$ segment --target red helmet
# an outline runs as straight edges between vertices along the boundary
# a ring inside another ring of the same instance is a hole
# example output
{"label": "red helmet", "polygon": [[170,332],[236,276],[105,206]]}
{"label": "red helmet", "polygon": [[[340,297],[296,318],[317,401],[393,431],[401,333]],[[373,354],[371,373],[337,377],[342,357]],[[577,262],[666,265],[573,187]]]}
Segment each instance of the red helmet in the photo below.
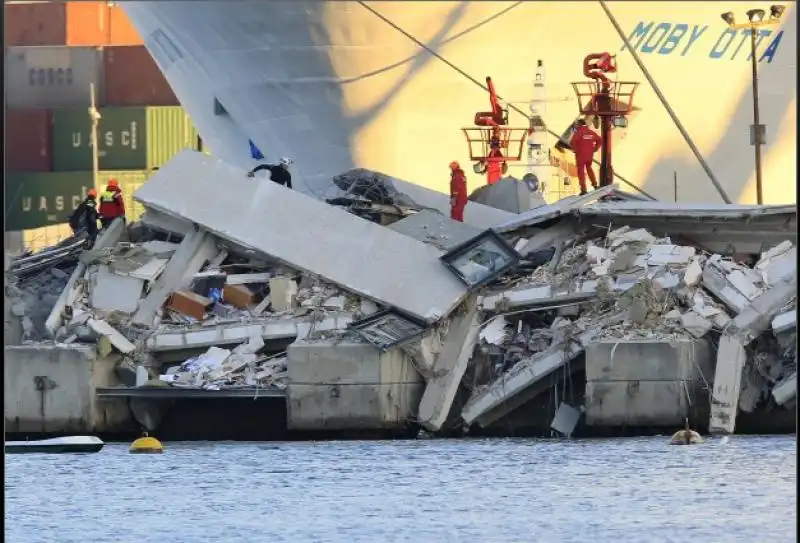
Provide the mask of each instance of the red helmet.
{"label": "red helmet", "polygon": [[460,167],[459,163],[456,161],[452,161],[449,165],[450,169],[452,170],[459,169]]}
{"label": "red helmet", "polygon": [[87,193],[89,198],[95,198],[97,197],[97,193],[96,189],[92,188],[90,189],[89,189]]}
{"label": "red helmet", "polygon": [[115,188],[119,188],[117,180],[112,178],[108,181],[108,185],[107,185],[109,189]]}

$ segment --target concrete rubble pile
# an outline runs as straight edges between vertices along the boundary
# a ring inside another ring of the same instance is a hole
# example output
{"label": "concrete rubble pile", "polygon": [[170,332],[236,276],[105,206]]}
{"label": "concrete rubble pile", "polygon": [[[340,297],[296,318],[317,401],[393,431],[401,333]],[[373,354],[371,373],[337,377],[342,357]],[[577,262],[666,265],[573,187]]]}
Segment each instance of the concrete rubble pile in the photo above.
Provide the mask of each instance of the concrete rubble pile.
{"label": "concrete rubble pile", "polygon": [[575,360],[590,342],[608,339],[645,339],[716,338],[735,329],[738,315],[776,286],[784,289],[783,296],[770,314],[774,318],[771,330],[764,326],[748,350],[748,363],[737,408],[748,412],[767,401],[776,384],[795,376],[796,250],[791,242],[784,242],[764,252],[754,265],[673,243],[670,238],[657,238],[644,229],[624,227],[609,231],[606,236],[577,242],[529,275],[510,279],[502,292],[485,294],[479,302],[488,319],[478,344],[481,352],[490,359],[492,371],[474,392],[464,411],[464,419],[470,424],[539,379]]}
{"label": "concrete rubble pile", "polygon": [[[97,344],[99,352],[120,354],[121,364],[147,368],[147,379],[136,379],[139,386],[183,389],[292,388],[292,367],[312,368],[309,356],[296,367],[289,346],[302,343],[307,354],[317,345],[368,344],[409,358],[425,385],[414,417],[426,430],[438,432],[457,414],[465,425],[487,425],[518,405],[529,391],[557,370],[576,371],[587,346],[600,340],[704,339],[718,345],[719,355],[713,393],[712,428],[716,410],[751,410],[769,401],[788,406],[796,395],[796,248],[790,240],[774,245],[750,263],[742,255],[722,256],[672,235],[654,235],[655,229],[592,219],[580,225],[586,204],[608,196],[597,212],[610,213],[624,195],[611,187],[515,215],[500,212],[504,223],[488,231],[485,222],[498,223],[496,211],[473,202],[481,219],[463,224],[448,219],[439,209],[416,204],[420,197],[405,185],[399,192],[388,177],[362,169],[346,172],[334,180],[349,200],[323,202],[273,183],[255,183],[240,171],[206,155],[186,151],[161,168],[133,197],[146,208],[141,223],[127,226],[116,220],[71,267],[46,268],[21,283],[8,271],[6,293],[16,316],[27,322],[26,340]],[[469,385],[471,394],[461,410],[454,408],[465,374],[480,358],[489,368]],[[473,280],[465,270],[477,266],[478,254],[498,256]],[[403,208],[389,220],[370,218],[376,206]],[[735,395],[716,390],[723,382]],[[352,197],[370,204],[359,209]],[[638,202],[631,213],[647,205]]]}

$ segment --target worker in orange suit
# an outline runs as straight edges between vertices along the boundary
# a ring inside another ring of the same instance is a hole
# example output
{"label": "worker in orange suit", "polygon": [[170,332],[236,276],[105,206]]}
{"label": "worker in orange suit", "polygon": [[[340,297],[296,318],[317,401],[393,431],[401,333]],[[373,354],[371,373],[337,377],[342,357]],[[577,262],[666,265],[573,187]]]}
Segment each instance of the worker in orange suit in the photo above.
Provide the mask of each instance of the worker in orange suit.
{"label": "worker in orange suit", "polygon": [[450,163],[451,178],[450,181],[450,197],[451,219],[461,222],[463,222],[464,209],[468,201],[466,177],[457,160]]}
{"label": "worker in orange suit", "polygon": [[107,228],[113,220],[119,217],[124,221],[125,217],[125,207],[122,195],[118,183],[115,179],[110,179],[105,190],[100,198],[99,214],[102,227]]}
{"label": "worker in orange suit", "polygon": [[[501,179],[503,174],[503,161],[493,161],[487,161],[486,167],[487,177],[487,181],[489,185],[493,185]],[[490,143],[490,147],[489,158],[501,158],[504,157],[500,148],[499,138],[493,137]]]}
{"label": "worker in orange suit", "polygon": [[578,119],[575,124],[575,131],[570,140],[570,145],[575,154],[578,180],[580,185],[580,194],[583,195],[587,193],[586,180],[587,175],[594,190],[598,188],[596,177],[592,169],[592,162],[594,153],[600,149],[602,142],[602,138],[588,127],[584,119]]}

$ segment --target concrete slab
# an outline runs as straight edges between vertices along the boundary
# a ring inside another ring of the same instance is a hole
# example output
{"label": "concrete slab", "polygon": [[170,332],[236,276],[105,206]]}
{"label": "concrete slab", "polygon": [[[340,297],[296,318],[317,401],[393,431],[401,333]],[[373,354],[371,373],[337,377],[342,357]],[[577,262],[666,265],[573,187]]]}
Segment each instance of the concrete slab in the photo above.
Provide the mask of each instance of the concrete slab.
{"label": "concrete slab", "polygon": [[[151,177],[150,181],[136,191],[134,198],[149,208],[192,221],[230,241],[261,252],[293,268],[311,273],[361,295],[428,321],[434,321],[448,314],[466,296],[466,289],[439,261],[440,252],[435,248],[274,183],[256,183],[245,176],[243,171],[201,153],[182,151]],[[218,190],[222,182],[227,190]]]}
{"label": "concrete slab", "polygon": [[709,431],[713,434],[730,434],[734,432],[742,380],[742,371],[746,362],[745,345],[737,338],[724,333],[720,338],[718,347],[709,426]]}
{"label": "concrete slab", "polygon": [[526,244],[519,251],[523,257],[531,253],[559,245],[573,239],[576,234],[573,226],[571,222],[567,220],[562,221],[538,233],[529,239]]}
{"label": "concrete slab", "polygon": [[418,419],[425,429],[435,432],[440,430],[448,418],[456,393],[473,354],[480,331],[481,320],[475,296],[470,296],[452,318],[438,354],[431,370],[433,375],[428,381],[422,398],[419,405]]}
{"label": "concrete slab", "polygon": [[111,344],[120,352],[124,354],[130,354],[136,349],[135,345],[129,341],[126,337],[106,322],[102,320],[91,318],[87,320],[87,325],[98,334],[108,339]]}
{"label": "concrete slab", "polygon": [[578,195],[564,198],[552,204],[544,205],[530,210],[520,214],[516,217],[502,223],[497,224],[493,228],[496,232],[503,233],[508,232],[522,228],[536,225],[549,220],[569,213],[604,196],[612,194],[614,190],[614,186],[608,186],[596,190],[582,196]]}
{"label": "concrete slab", "polygon": [[796,309],[778,315],[773,318],[771,325],[773,334],[777,335],[781,333],[792,329],[796,329],[796,320],[797,312]]}
{"label": "concrete slab", "polygon": [[188,287],[191,283],[195,274],[201,269],[205,262],[212,258],[218,251],[212,238],[206,231],[193,229],[185,235],[179,247],[170,259],[160,277],[156,280],[147,296],[140,302],[139,307],[133,318],[134,323],[146,326],[152,325],[158,310],[162,307],[172,293]]}
{"label": "concrete slab", "polygon": [[[128,273],[129,276],[135,278],[148,282],[153,282],[163,271],[168,261],[168,258],[153,258],[151,261]],[[174,254],[173,250],[170,254]]]}
{"label": "concrete slab", "polygon": [[[221,324],[212,328],[198,329],[183,329],[167,330],[154,334],[147,339],[146,344],[148,350],[155,353],[189,349],[207,348],[212,346],[227,345],[248,342],[253,336],[259,336],[265,341],[298,337],[305,337],[307,330],[312,324],[300,318],[286,318],[258,321],[245,324],[237,323]],[[313,323],[314,329],[320,331],[343,329],[352,321],[352,315],[348,313],[341,313],[332,315]]]}
{"label": "concrete slab", "polygon": [[772,320],[791,300],[797,296],[797,276],[793,275],[774,285],[756,298],[737,315],[724,331],[726,334],[738,337],[745,346],[770,327]]}
{"label": "concrete slab", "polygon": [[713,361],[711,345],[706,340],[680,339],[659,340],[655,339],[637,339],[633,340],[603,340],[594,342],[586,348],[586,382],[682,381],[690,381],[704,377],[709,380],[713,369]]}
{"label": "concrete slab", "polygon": [[431,210],[423,210],[387,226],[389,229],[417,240],[432,245],[437,248],[446,251],[471,239],[480,234],[482,230],[464,223],[453,220],[441,214]]}
{"label": "concrete slab", "polygon": [[137,310],[145,284],[144,280],[134,277],[112,273],[106,266],[98,266],[92,274],[90,270],[90,302],[93,308],[101,310],[116,311],[128,314],[132,314]]}

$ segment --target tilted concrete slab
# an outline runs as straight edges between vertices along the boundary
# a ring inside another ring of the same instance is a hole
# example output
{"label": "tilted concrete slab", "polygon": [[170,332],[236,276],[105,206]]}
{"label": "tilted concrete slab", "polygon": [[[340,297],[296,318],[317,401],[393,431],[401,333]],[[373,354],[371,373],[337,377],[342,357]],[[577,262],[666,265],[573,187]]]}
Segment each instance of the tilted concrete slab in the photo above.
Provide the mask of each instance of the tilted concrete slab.
{"label": "tilted concrete slab", "polygon": [[425,320],[434,321],[452,311],[466,295],[466,288],[439,262],[440,250],[274,183],[247,178],[244,171],[198,152],[182,151],[151,177],[150,181],[135,192],[134,198],[149,208],[192,221],[225,239],[263,253],[293,268],[313,274],[353,292]]}
{"label": "tilted concrete slab", "polygon": [[585,195],[581,195],[564,198],[552,204],[544,205],[525,212],[505,222],[496,225],[492,228],[499,233],[510,232],[521,228],[533,226],[557,217],[570,213],[574,210],[595,201],[601,197],[611,195],[615,189],[613,185],[595,190]]}
{"label": "tilted concrete slab", "polygon": [[717,353],[717,359],[711,403],[709,430],[711,434],[730,434],[734,432],[742,378],[742,371],[746,362],[745,346],[738,338],[724,334],[720,338]]}
{"label": "tilted concrete slab", "polygon": [[156,353],[234,344],[247,342],[253,337],[260,337],[265,341],[291,338],[296,337],[304,339],[312,326],[315,331],[325,331],[343,329],[352,321],[352,315],[348,313],[336,313],[313,323],[308,319],[287,317],[287,318],[265,320],[243,324],[239,323],[222,324],[204,329],[182,329],[164,330],[149,337],[145,342],[149,351]]}
{"label": "tilted concrete slab", "polygon": [[574,209],[573,214],[583,225],[605,225],[612,223],[614,227],[627,226],[634,228],[644,228],[657,237],[669,237],[683,245],[694,243],[712,252],[722,254],[747,253],[760,253],[786,240],[797,243],[797,208],[793,206],[767,206],[712,204],[692,204],[648,201],[644,202],[597,202]]}
{"label": "tilted concrete slab", "polygon": [[773,318],[771,325],[774,334],[777,335],[789,330],[796,329],[796,319],[797,313],[796,309],[778,315]]}
{"label": "tilted concrete slab", "polygon": [[744,345],[748,344],[771,326],[772,321],[791,300],[797,296],[797,276],[795,274],[776,284],[757,297],[738,314],[725,329],[723,333],[738,337]]}
{"label": "tilted concrete slab", "polygon": [[446,422],[459,386],[472,356],[480,331],[481,320],[475,296],[470,296],[450,323],[439,353],[432,368],[432,376],[428,381],[418,409],[418,420],[429,431],[439,431]]}
{"label": "tilted concrete slab", "polygon": [[481,426],[486,426],[494,421],[483,416],[522,392],[578,356],[599,331],[599,328],[590,330],[581,334],[567,344],[559,344],[533,357],[521,361],[515,366],[488,386],[473,394],[462,411],[462,418],[468,426],[477,420]]}
{"label": "tilted concrete slab", "polygon": [[471,239],[482,233],[482,230],[461,222],[455,221],[439,213],[429,210],[423,210],[389,225],[389,229],[417,240],[429,244],[446,251]]}

